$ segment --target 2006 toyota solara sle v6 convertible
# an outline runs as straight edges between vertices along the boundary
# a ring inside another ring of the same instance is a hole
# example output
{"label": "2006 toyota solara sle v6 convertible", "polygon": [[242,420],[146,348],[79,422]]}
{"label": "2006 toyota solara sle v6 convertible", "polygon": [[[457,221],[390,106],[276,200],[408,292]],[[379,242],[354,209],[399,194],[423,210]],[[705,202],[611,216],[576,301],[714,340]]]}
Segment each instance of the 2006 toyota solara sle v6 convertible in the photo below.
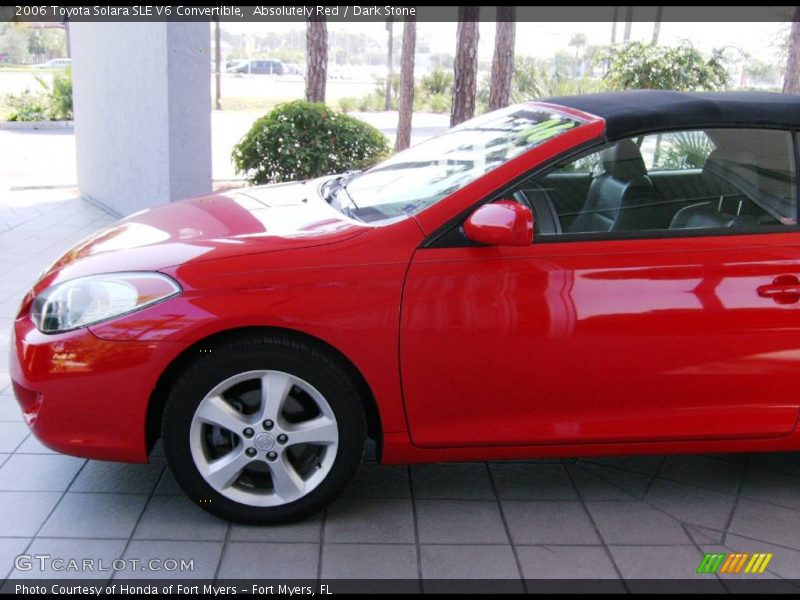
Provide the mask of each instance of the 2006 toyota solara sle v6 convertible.
{"label": "2006 toyota solara sle v6 convertible", "polygon": [[24,298],[14,324],[10,378],[27,422],[40,441],[59,452],[98,459],[144,462],[160,437],[174,478],[195,502],[217,515],[240,522],[270,524],[301,518],[321,509],[346,487],[359,467],[369,436],[383,464],[651,453],[794,451],[800,449],[798,374],[800,370],[800,238],[797,183],[800,98],[768,93],[690,93],[643,91],[557,98],[520,104],[473,119],[361,172],[245,189],[177,202],[132,215],[76,246],[49,268]]}

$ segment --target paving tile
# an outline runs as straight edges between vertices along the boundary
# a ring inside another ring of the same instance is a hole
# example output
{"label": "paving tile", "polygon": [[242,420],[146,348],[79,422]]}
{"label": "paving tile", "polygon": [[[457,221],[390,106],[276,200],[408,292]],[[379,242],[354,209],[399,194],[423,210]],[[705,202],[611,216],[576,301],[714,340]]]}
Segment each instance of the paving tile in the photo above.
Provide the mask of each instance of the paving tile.
{"label": "paving tile", "polygon": [[29,537],[34,536],[62,496],[60,492],[0,492],[0,536],[17,537]]}
{"label": "paving tile", "polygon": [[383,543],[389,540],[395,543],[414,543],[413,514],[411,500],[375,499],[352,499],[344,498],[335,502],[327,509],[324,538],[326,543],[349,542],[374,543]]}
{"label": "paving tile", "polygon": [[17,449],[16,454],[48,454],[55,455],[60,453],[58,453],[48,448],[38,440],[35,435],[31,434],[25,440]]}
{"label": "paving tile", "polygon": [[489,468],[497,490],[498,496],[502,499],[525,500],[577,500],[578,496],[564,466],[560,463],[522,463],[511,462],[507,463],[492,463]]}
{"label": "paving tile", "polygon": [[505,544],[509,542],[498,504],[492,501],[425,500],[418,500],[416,505],[420,543],[437,544]]}
{"label": "paving tile", "polygon": [[[24,423],[16,422],[0,422],[0,452],[5,453],[11,453],[17,448],[30,433],[29,429]],[[0,380],[0,387],[2,387],[2,383]]]}
{"label": "paving tile", "polygon": [[72,484],[69,490],[75,492],[101,492],[147,494],[151,493],[165,466],[164,458],[153,458],[149,464],[130,464],[114,462],[96,461],[89,461]]}
{"label": "paving tile", "polygon": [[[223,542],[181,541],[144,541],[132,540],[123,558],[137,561],[135,568],[131,565],[126,569],[115,572],[113,579],[213,579],[216,573],[223,547]],[[160,566],[158,571],[148,569],[151,560],[161,561],[156,566]],[[191,566],[191,570],[181,570],[181,561],[186,561],[186,567]],[[170,560],[177,561],[177,564],[166,562]]]}
{"label": "paving tile", "polygon": [[592,579],[618,579],[619,576],[605,548],[601,546],[517,546],[516,551],[521,567],[524,579],[556,579],[569,580]]}
{"label": "paving tile", "polygon": [[[800,551],[777,546],[768,543],[755,541],[735,535],[729,534],[726,539],[725,552],[746,552],[750,553],[761,552],[773,553],[773,557],[770,561],[764,575],[772,574],[778,577],[794,580],[795,584],[800,578]],[[704,547],[705,552],[716,551]]]}
{"label": "paving tile", "polygon": [[343,497],[360,498],[411,498],[407,466],[380,466],[373,462],[363,462],[356,476],[343,495]]}
{"label": "paving tile", "polygon": [[758,453],[750,455],[744,455],[750,457],[749,464],[750,468],[771,470],[784,473],[800,475],[800,453],[796,452],[783,452],[779,453]]}
{"label": "paving tile", "polygon": [[588,509],[602,537],[607,544],[645,544],[650,545],[673,544],[687,544],[691,541],[687,536],[679,523],[675,520],[653,508],[641,502],[597,502],[586,502]]}
{"label": "paving tile", "polygon": [[737,493],[746,469],[744,465],[729,461],[721,460],[714,456],[674,455],[666,458],[659,472],[659,477],[666,479],[707,488],[723,493],[734,495]]}
{"label": "paving tile", "polygon": [[93,538],[129,538],[147,502],[147,496],[141,495],[93,494],[68,492],[43,527],[40,535],[44,537]]}
{"label": "paving tile", "polygon": [[415,465],[411,467],[411,475],[415,499],[451,499],[492,500],[496,497],[486,464],[482,463],[455,463],[453,464],[433,464]]}
{"label": "paving tile", "polygon": [[[113,575],[113,561],[123,556],[127,540],[61,539],[36,538],[25,554],[48,556],[44,564],[35,558],[29,563],[30,569],[12,571],[10,577],[16,579],[90,579],[109,580]],[[83,569],[84,560],[92,561],[90,567]],[[75,561],[72,565],[69,561]]]}
{"label": "paving tile", "polygon": [[62,455],[36,455],[14,454],[0,468],[0,489],[8,491],[63,491],[67,489],[86,460]]}
{"label": "paving tile", "polygon": [[725,536],[725,532],[722,530],[715,530],[701,526],[689,524],[685,526],[685,531],[696,545],[715,544],[721,544]]}
{"label": "paving tile", "polygon": [[794,548],[800,549],[800,512],[792,509],[741,498],[738,503],[729,529],[731,533],[737,534],[757,540],[766,541]]}
{"label": "paving tile", "polygon": [[659,590],[664,592],[685,590],[686,580],[694,580],[692,585],[708,585],[708,592],[723,592],[724,588],[718,580],[705,574],[697,574],[696,570],[704,555],[694,546],[671,547],[657,546],[612,546],[608,548],[620,572],[626,580],[631,592],[652,591],[652,585],[643,580],[678,580],[674,584],[664,581],[659,582]]}
{"label": "paving tile", "polygon": [[567,465],[567,469],[582,498],[586,500],[618,500],[629,501],[642,498],[650,483],[651,477],[631,472],[623,471],[587,463],[579,463],[574,465]]}
{"label": "paving tile", "polygon": [[267,527],[232,524],[229,536],[230,541],[271,542],[319,542],[321,538],[322,514],[318,513],[300,522],[283,525],[274,525]]}
{"label": "paving tile", "polygon": [[266,579],[316,579],[319,559],[319,545],[298,543],[291,544],[232,542],[227,545],[219,570],[219,578],[245,579],[249,578]]}
{"label": "paving tile", "polygon": [[715,529],[724,529],[729,520],[736,501],[735,496],[720,493],[691,485],[687,485],[670,481],[657,479],[653,484],[646,496],[645,501],[681,521],[701,525]]}
{"label": "paving tile", "polygon": [[0,421],[6,422],[23,423],[23,419],[21,410],[15,398],[11,395],[2,394],[0,397]]}
{"label": "paving tile", "polygon": [[24,551],[30,542],[30,538],[0,538],[0,583],[14,569],[14,559]]}
{"label": "paving tile", "polygon": [[502,505],[513,544],[600,544],[601,542],[582,504],[578,502],[560,501],[553,502],[545,501],[503,501]]}
{"label": "paving tile", "polygon": [[[421,550],[421,563],[423,579],[430,580],[423,583],[425,593],[479,593],[491,590],[496,591],[498,587],[510,592],[522,592],[524,590],[511,545],[422,545]],[[504,580],[494,583],[486,580]],[[440,581],[442,580],[462,580],[460,581]]]}
{"label": "paving tile", "polygon": [[[185,495],[183,491],[179,486],[177,482],[174,478],[169,468],[165,468],[156,486],[154,494],[157,495]],[[151,454],[151,459],[161,458]]]}
{"label": "paving tile", "polygon": [[153,496],[143,514],[137,526],[133,537],[137,539],[160,540],[197,540],[224,541],[229,523],[205,511],[184,496]]}
{"label": "paving tile", "polygon": [[597,464],[613,468],[651,476],[655,474],[663,461],[663,457],[658,455],[633,455],[631,456],[594,457],[583,459],[580,461]]}
{"label": "paving tile", "polygon": [[418,577],[417,555],[415,546],[402,544],[324,544],[323,549],[321,579],[414,579]]}
{"label": "paving tile", "polygon": [[791,474],[775,470],[753,467],[747,473],[741,492],[741,497],[768,503],[773,503],[800,510],[800,475]]}

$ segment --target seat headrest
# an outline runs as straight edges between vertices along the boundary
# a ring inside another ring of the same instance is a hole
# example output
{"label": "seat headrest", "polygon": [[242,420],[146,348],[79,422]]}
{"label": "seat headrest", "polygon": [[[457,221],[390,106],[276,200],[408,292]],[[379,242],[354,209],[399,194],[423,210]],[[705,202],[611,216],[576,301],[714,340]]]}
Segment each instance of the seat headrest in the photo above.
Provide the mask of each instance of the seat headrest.
{"label": "seat headrest", "polygon": [[602,160],[605,173],[619,180],[629,181],[641,177],[646,176],[647,172],[644,161],[638,148],[634,142],[630,140],[621,140],[614,145],[603,152]]}

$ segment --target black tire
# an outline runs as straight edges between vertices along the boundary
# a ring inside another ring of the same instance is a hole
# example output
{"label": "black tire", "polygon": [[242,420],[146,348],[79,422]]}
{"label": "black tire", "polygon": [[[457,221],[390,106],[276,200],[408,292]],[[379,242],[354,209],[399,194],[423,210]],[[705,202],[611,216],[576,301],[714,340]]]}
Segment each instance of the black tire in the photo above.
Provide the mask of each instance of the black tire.
{"label": "black tire", "polygon": [[[356,473],[363,458],[367,428],[364,407],[356,387],[335,356],[321,348],[292,338],[273,334],[248,334],[237,338],[198,348],[196,357],[177,379],[168,394],[162,422],[162,439],[168,464],[174,477],[181,488],[194,502],[207,511],[225,519],[241,523],[263,525],[279,524],[303,519],[323,509],[346,488]],[[255,507],[235,501],[219,493],[203,478],[193,460],[190,445],[190,428],[196,409],[206,394],[221,382],[239,373],[261,369],[282,371],[299,377],[311,384],[325,397],[336,418],[339,439],[336,457],[325,479],[315,488],[299,499],[284,505],[269,507]]]}

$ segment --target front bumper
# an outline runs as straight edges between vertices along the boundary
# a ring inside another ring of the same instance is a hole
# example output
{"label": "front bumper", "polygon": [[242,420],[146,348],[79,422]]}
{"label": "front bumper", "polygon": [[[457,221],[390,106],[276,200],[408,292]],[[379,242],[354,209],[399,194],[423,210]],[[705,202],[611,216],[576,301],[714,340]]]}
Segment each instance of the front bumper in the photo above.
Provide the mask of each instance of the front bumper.
{"label": "front bumper", "polygon": [[15,320],[10,357],[10,374],[15,395],[22,408],[25,419],[32,431],[43,444],[58,452],[94,459],[139,462],[147,462],[146,424],[148,403],[159,377],[181,350],[178,344],[165,342],[110,341],[97,338],[88,328],[55,335],[46,335],[39,332],[26,315]]}

